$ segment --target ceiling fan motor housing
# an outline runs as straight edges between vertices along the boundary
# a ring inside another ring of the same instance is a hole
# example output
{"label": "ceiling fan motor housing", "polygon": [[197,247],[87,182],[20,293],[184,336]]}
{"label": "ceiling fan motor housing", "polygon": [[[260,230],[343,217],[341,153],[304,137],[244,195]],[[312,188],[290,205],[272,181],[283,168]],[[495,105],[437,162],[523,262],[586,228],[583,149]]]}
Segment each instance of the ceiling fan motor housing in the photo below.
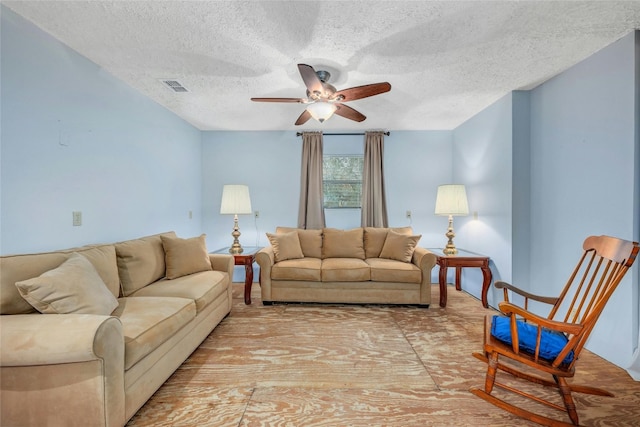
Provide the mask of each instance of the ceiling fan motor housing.
{"label": "ceiling fan motor housing", "polygon": [[334,101],[333,96],[336,92],[336,88],[332,85],[328,83],[331,75],[328,71],[320,70],[316,71],[316,73],[321,83],[323,90],[322,92],[318,91],[314,91],[312,92],[308,90],[306,91],[307,97],[314,101],[318,101],[322,100],[327,101]]}

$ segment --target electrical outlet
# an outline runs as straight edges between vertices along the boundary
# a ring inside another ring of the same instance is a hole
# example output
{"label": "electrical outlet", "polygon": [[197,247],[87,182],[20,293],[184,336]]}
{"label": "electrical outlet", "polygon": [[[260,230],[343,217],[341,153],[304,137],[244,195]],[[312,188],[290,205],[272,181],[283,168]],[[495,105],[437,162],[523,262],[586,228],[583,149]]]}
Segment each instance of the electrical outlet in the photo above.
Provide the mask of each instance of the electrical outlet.
{"label": "electrical outlet", "polygon": [[260,217],[260,212],[256,210],[254,213],[254,216],[256,219]]}
{"label": "electrical outlet", "polygon": [[407,210],[406,213],[406,218],[411,219],[412,215],[412,214],[411,210]]}
{"label": "electrical outlet", "polygon": [[73,222],[72,220],[72,225],[75,226],[81,226],[82,224],[82,212],[80,211],[73,211],[72,214]]}

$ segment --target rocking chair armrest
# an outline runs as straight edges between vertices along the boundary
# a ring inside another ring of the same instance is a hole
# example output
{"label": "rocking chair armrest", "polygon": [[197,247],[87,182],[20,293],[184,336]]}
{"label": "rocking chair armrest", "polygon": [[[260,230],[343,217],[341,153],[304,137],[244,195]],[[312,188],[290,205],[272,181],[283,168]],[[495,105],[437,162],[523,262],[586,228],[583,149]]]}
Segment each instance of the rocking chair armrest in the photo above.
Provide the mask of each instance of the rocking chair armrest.
{"label": "rocking chair armrest", "polygon": [[529,293],[514,286],[508,283],[501,281],[496,281],[494,285],[496,289],[504,289],[509,290],[519,295],[524,297],[525,299],[529,299],[553,305],[555,304],[558,298],[554,297],[549,297],[541,296]]}
{"label": "rocking chair armrest", "polygon": [[567,334],[576,335],[583,331],[583,326],[579,324],[561,322],[542,317],[537,315],[509,302],[499,302],[499,308],[500,312],[508,316],[514,315],[522,317],[527,322],[552,330],[561,332]]}

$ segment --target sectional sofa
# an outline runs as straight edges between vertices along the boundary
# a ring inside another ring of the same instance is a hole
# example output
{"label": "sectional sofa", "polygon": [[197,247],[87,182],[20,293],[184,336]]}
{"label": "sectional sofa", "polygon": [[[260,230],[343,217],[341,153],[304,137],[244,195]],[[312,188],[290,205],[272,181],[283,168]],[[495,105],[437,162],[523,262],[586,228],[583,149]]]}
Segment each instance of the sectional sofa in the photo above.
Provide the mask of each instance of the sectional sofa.
{"label": "sectional sofa", "polygon": [[0,426],[123,426],[210,333],[231,310],[231,284],[234,263],[232,256],[207,254],[204,236],[183,240],[170,232],[113,244],[97,245],[46,253],[0,257]]}
{"label": "sectional sofa", "polygon": [[370,227],[341,230],[330,228],[319,230],[306,230],[279,226],[274,234],[266,233],[271,245],[257,252],[256,260],[260,267],[260,281],[263,303],[288,302],[410,304],[428,307],[431,302],[431,272],[437,261],[437,256],[426,249],[417,246],[420,236],[413,235],[412,227],[392,228],[376,228]]}

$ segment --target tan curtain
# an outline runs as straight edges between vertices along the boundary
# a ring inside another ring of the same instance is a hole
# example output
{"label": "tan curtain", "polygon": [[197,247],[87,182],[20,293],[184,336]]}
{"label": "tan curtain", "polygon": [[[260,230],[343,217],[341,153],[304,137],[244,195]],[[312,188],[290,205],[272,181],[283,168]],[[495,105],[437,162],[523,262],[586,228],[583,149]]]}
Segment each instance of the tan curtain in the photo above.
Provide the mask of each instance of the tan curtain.
{"label": "tan curtain", "polygon": [[384,134],[381,130],[372,132],[365,132],[365,139],[363,171],[362,194],[361,227],[388,227],[388,220],[384,182],[383,162],[384,140]]}
{"label": "tan curtain", "polygon": [[323,175],[322,171],[323,163],[323,136],[321,132],[304,132],[302,135],[303,142],[302,157],[301,184],[299,208],[298,223],[298,228],[309,229],[321,229],[325,227],[325,219],[323,203]]}

